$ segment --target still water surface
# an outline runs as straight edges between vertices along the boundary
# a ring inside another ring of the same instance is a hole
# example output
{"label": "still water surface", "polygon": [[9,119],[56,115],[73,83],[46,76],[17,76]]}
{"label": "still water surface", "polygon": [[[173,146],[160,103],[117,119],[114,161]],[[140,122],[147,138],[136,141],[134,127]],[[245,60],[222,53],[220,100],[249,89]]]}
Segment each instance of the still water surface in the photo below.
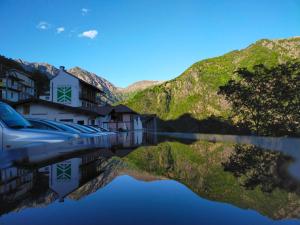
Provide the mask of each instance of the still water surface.
{"label": "still water surface", "polygon": [[300,225],[300,211],[299,152],[300,140],[284,138],[262,138],[212,135],[198,135],[135,133],[124,133],[118,135],[108,136],[88,144],[88,148],[73,149],[69,146],[48,146],[44,148],[22,149],[1,153],[0,206],[0,224],[151,224],[203,224],[207,225],[224,224],[236,225],[273,224]]}

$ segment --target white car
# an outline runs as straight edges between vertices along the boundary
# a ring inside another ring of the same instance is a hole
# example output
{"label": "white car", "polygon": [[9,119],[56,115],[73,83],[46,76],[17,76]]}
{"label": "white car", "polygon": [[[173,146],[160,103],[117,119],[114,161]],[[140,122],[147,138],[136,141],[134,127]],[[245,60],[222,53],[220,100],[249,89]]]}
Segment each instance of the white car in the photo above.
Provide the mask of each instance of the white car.
{"label": "white car", "polygon": [[18,148],[25,147],[35,146],[39,144],[54,143],[66,142],[74,139],[80,137],[77,135],[64,132],[48,131],[44,130],[32,129],[32,125],[21,115],[18,113],[11,107],[7,103],[0,102],[0,150],[6,150]]}

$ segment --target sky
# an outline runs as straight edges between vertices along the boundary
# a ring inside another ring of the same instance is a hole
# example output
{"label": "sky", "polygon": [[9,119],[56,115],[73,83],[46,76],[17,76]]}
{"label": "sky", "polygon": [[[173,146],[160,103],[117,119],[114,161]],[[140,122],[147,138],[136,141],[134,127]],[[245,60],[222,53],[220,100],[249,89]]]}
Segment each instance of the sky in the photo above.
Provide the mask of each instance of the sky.
{"label": "sky", "polygon": [[273,39],[300,36],[300,0],[205,0],[86,0],[82,1],[68,0],[0,0],[0,54],[13,59],[21,58],[26,61],[35,62],[46,62],[57,67],[64,65],[67,69],[77,66],[104,77],[117,86],[123,87],[140,80],[168,80],[178,76],[193,63],[203,59],[220,55],[233,50],[244,48],[261,38]]}

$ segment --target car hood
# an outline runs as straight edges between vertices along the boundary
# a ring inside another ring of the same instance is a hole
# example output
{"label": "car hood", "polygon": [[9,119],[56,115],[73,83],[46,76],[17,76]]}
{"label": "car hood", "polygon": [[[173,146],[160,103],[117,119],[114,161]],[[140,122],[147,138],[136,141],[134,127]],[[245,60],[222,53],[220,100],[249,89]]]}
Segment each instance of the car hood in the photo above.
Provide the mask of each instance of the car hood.
{"label": "car hood", "polygon": [[28,128],[23,128],[18,130],[21,131],[28,133],[26,134],[30,134],[34,135],[34,137],[40,136],[43,137],[52,137],[50,136],[56,137],[73,138],[78,138],[79,136],[80,135],[74,134],[58,131],[52,131],[36,129]]}

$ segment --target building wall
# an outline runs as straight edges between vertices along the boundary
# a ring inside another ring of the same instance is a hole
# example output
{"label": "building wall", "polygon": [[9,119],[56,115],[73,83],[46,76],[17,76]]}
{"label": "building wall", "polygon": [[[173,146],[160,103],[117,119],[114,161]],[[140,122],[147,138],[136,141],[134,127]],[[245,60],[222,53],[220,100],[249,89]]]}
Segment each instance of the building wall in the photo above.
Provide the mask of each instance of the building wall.
{"label": "building wall", "polygon": [[106,116],[97,117],[96,122],[96,124],[94,124],[103,128],[108,129],[110,128],[108,122],[110,122],[111,118],[111,116],[110,115],[106,115]]}
{"label": "building wall", "polygon": [[32,103],[28,106],[30,107],[29,112],[29,114],[24,114],[24,107],[25,105],[18,106],[17,105],[16,110],[27,118],[37,118],[48,119],[58,121],[65,120],[73,120],[74,123],[78,123],[80,121],[84,121],[84,125],[90,124],[94,118],[90,116],[81,114],[79,113],[73,113],[65,110],[43,105],[36,103]]}
{"label": "building wall", "polygon": [[13,102],[18,102],[19,100],[19,92],[11,90],[1,90],[2,92],[2,99],[7,100]]}
{"label": "building wall", "polygon": [[35,93],[35,82],[24,73],[16,70],[12,70],[8,72],[8,74],[20,79],[21,81],[14,80],[9,76],[0,78],[1,96],[1,98],[9,101],[16,102],[34,97]]}
{"label": "building wall", "polygon": [[[81,102],[79,99],[80,88],[79,81],[78,79],[68,74],[62,70],[60,70],[59,74],[50,81],[50,101],[51,101],[75,107],[79,107],[81,106]],[[62,90],[63,87],[70,88],[71,88],[71,97],[72,98],[68,99],[68,93],[69,92],[65,91],[64,97],[58,96],[58,89]]]}

